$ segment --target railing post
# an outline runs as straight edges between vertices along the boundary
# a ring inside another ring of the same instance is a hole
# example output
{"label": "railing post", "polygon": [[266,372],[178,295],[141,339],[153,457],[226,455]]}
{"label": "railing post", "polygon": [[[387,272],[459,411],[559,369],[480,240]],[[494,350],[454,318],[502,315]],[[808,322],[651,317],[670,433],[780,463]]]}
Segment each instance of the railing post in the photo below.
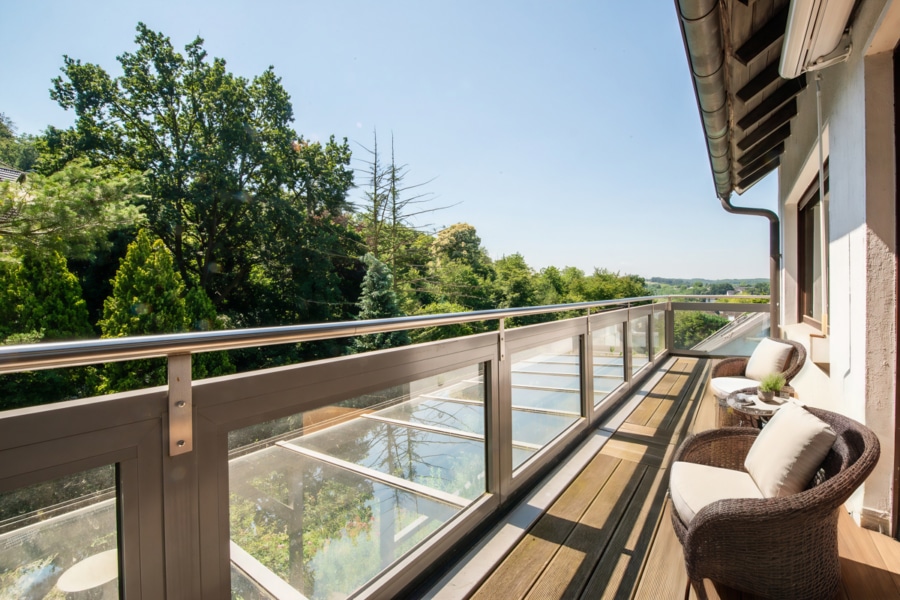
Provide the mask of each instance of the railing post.
{"label": "railing post", "polygon": [[674,353],[674,321],[675,315],[672,307],[671,298],[667,302],[665,322],[665,328],[666,346],[669,353]]}
{"label": "railing post", "polygon": [[499,474],[499,494],[501,502],[505,501],[512,489],[512,402],[511,367],[506,348],[505,331],[505,319],[500,318],[498,322],[498,350],[497,373],[498,391],[497,395],[493,400],[492,412],[496,417],[497,425],[489,429],[497,435],[493,440],[489,440],[488,457],[496,456],[498,460],[492,462],[497,466]]}
{"label": "railing post", "polygon": [[582,383],[581,387],[583,391],[582,407],[583,415],[590,423],[593,418],[594,409],[593,374],[593,352],[592,329],[590,310],[589,308],[585,323],[585,332],[582,337],[581,358],[581,375]]}
{"label": "railing post", "polygon": [[625,321],[623,331],[623,365],[625,370],[624,377],[625,382],[630,385],[632,378],[632,342],[630,308],[630,302],[625,312]]}

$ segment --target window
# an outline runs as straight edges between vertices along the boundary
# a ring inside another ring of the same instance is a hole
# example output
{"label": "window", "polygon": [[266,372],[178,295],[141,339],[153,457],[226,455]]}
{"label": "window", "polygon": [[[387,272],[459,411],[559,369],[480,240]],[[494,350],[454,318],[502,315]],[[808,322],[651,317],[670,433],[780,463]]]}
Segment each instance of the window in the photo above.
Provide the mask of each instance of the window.
{"label": "window", "polygon": [[[799,285],[799,311],[798,320],[802,321],[821,329],[824,318],[826,293],[823,267],[828,257],[823,257],[823,235],[827,240],[827,231],[823,232],[823,205],[819,191],[819,182],[817,177],[798,203],[798,243],[799,265],[798,281]],[[825,192],[826,204],[828,193],[828,178],[826,161]]]}

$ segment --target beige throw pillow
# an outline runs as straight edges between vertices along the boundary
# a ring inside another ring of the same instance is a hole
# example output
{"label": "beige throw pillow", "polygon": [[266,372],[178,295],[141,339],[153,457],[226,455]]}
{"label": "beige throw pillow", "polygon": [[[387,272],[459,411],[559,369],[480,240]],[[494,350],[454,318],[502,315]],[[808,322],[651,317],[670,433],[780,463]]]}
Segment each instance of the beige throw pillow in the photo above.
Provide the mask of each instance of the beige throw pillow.
{"label": "beige throw pillow", "polygon": [[745,371],[745,377],[759,381],[768,375],[782,372],[793,348],[791,345],[786,344],[775,341],[765,337],[757,346],[749,358]]}
{"label": "beige throw pillow", "polygon": [[763,495],[768,498],[786,496],[803,491],[821,464],[837,437],[830,426],[793,402],[786,402],[762,430],[753,444],[743,464]]}

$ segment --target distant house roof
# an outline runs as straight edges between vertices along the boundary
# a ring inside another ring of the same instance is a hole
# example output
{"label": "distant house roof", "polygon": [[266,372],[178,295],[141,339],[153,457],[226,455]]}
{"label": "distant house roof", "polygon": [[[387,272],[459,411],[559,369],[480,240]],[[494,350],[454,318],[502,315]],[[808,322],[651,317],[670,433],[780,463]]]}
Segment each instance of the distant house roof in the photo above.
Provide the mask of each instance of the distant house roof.
{"label": "distant house roof", "polygon": [[0,164],[0,181],[17,181],[21,183],[25,181],[26,173],[10,167]]}

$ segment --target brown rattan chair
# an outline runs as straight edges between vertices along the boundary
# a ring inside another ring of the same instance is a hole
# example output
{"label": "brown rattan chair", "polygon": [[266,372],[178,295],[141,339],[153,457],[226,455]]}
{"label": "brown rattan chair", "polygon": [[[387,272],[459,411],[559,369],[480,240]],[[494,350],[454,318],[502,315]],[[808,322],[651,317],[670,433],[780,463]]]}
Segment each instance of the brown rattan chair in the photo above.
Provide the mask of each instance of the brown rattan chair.
{"label": "brown rattan chair", "polygon": [[[832,598],[839,592],[841,577],[837,543],[838,510],[873,469],[880,453],[879,441],[870,429],[842,415],[808,407],[809,412],[830,425],[837,436],[816,477],[804,491],[790,496],[764,499],[732,499],[716,501],[699,510],[689,524],[685,524],[675,509],[671,511],[674,529],[682,544],[688,577],[698,597],[705,600],[704,577],[731,588],[769,598],[813,599]],[[702,432],[689,438],[679,448],[674,460],[744,471],[744,460],[759,431],[751,428],[724,428]]]}
{"label": "brown rattan chair", "polygon": [[[807,354],[803,345],[797,342],[785,339],[773,338],[768,338],[774,341],[792,346],[793,350],[790,354],[782,372],[787,384],[799,373],[805,362]],[[711,378],[722,377],[744,377],[749,357],[734,357],[722,360],[713,368]]]}

